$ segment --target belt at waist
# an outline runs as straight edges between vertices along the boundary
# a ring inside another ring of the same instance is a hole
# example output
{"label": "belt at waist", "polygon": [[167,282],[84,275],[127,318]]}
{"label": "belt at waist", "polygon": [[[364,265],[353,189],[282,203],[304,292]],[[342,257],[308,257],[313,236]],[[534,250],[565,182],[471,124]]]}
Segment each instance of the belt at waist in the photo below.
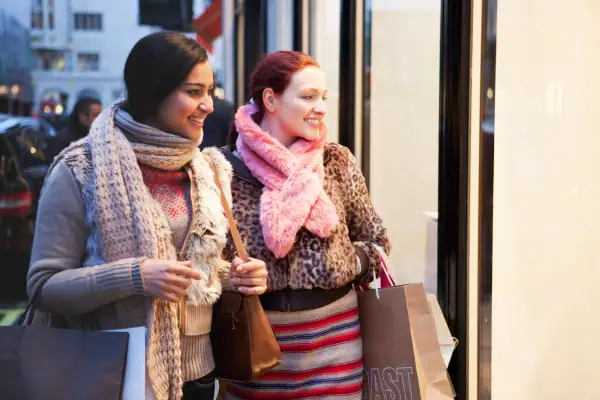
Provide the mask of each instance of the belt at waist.
{"label": "belt at waist", "polygon": [[350,284],[340,288],[330,289],[319,289],[321,288],[296,290],[288,289],[280,290],[266,293],[260,296],[261,303],[264,309],[270,311],[293,312],[311,310],[326,306],[344,297],[354,287]]}

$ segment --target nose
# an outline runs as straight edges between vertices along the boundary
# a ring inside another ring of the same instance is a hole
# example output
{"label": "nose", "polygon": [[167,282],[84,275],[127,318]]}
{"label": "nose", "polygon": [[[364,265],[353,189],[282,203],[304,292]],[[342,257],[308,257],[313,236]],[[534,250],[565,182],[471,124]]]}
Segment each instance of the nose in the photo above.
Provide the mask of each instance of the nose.
{"label": "nose", "polygon": [[198,106],[198,109],[205,113],[209,114],[213,112],[214,111],[214,107],[213,102],[211,97],[210,96],[201,101]]}
{"label": "nose", "polygon": [[323,100],[319,100],[319,103],[314,107],[313,111],[321,117],[325,115],[327,111],[325,102]]}

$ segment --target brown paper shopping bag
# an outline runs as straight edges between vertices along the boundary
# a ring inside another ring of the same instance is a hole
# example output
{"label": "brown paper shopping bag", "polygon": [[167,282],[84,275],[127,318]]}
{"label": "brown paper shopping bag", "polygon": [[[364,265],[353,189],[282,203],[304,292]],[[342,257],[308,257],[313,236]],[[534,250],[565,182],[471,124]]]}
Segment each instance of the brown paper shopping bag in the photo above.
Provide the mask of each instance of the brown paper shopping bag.
{"label": "brown paper shopping bag", "polygon": [[363,399],[400,399],[425,400],[454,399],[454,394],[446,370],[438,342],[436,328],[422,283],[398,286],[364,291],[358,293],[360,322],[363,342],[364,366],[365,375]]}

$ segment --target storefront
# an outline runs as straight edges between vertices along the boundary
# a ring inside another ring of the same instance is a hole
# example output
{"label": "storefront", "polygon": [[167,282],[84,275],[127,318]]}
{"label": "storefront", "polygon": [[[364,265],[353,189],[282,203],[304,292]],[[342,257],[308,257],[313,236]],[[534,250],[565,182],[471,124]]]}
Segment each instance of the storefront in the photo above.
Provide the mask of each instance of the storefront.
{"label": "storefront", "polygon": [[595,310],[595,284],[600,278],[595,240],[600,215],[596,210],[600,194],[594,179],[600,159],[595,130],[600,54],[596,43],[600,28],[600,6],[584,0],[569,3],[513,0],[475,2],[467,0],[264,0],[246,1],[222,0],[227,96],[239,104],[247,102],[247,76],[263,53],[283,48],[307,51],[320,62],[328,78],[330,139],[348,146],[360,160],[376,206],[387,225],[393,243],[392,272],[398,282],[424,281],[428,291],[436,293],[454,336],[460,340],[449,369],[459,399],[598,399],[593,380],[600,352],[595,344],[600,318]]}
{"label": "storefront", "polygon": [[331,139],[349,147],[361,162],[374,201],[390,232],[394,248],[391,260],[393,274],[399,282],[424,281],[429,290],[437,294],[452,331],[461,344],[454,354],[450,370],[458,398],[465,398],[467,377],[467,233],[470,22],[470,1],[412,1],[270,0],[241,2],[224,0],[222,4],[227,96],[239,105],[248,100],[247,79],[256,61],[266,52],[281,49],[294,49],[308,52],[319,61],[328,78],[328,125]]}

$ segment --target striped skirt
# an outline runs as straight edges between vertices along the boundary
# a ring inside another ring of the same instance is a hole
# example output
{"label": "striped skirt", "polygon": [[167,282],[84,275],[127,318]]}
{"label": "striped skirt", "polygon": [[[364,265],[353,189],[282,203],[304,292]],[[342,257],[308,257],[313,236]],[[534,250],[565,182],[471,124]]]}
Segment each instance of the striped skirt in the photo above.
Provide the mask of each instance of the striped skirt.
{"label": "striped skirt", "polygon": [[362,345],[358,315],[357,293],[353,290],[341,299],[320,309],[297,312],[281,312],[267,311],[266,313],[273,327],[283,355],[281,364],[257,380],[247,383],[228,383],[226,399],[235,400],[336,399],[358,400],[362,398],[363,369],[362,352]]}

